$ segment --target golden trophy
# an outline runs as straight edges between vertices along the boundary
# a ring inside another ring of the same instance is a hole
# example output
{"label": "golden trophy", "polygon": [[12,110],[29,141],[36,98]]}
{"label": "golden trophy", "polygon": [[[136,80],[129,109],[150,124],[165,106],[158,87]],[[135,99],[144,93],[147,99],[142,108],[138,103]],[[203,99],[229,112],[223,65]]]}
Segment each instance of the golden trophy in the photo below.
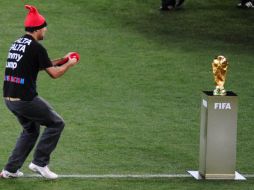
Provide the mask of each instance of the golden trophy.
{"label": "golden trophy", "polygon": [[222,95],[220,96],[226,95],[226,89],[225,91],[224,87],[226,76],[228,66],[228,62],[224,56],[220,55],[215,58],[212,63],[212,67],[214,78],[215,83],[216,87],[213,92],[213,95]]}

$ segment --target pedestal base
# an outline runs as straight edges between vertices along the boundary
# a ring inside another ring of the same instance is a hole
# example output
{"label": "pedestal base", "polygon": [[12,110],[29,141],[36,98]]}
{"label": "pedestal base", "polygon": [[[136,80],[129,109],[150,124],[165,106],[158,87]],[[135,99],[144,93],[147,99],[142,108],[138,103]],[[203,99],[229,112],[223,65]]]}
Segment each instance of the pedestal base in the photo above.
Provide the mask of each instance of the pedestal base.
{"label": "pedestal base", "polygon": [[197,180],[207,179],[210,180],[246,180],[246,178],[242,175],[235,171],[235,175],[234,178],[223,177],[223,175],[214,175],[209,178],[204,178],[204,177],[200,175],[199,171],[186,171]]}

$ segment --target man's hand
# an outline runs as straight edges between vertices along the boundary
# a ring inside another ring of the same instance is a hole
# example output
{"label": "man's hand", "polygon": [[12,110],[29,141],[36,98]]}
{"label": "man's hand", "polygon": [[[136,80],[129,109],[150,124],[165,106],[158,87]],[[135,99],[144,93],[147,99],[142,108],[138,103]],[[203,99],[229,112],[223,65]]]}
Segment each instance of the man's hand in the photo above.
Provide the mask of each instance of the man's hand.
{"label": "man's hand", "polygon": [[76,52],[70,52],[67,54],[62,58],[56,59],[52,61],[53,66],[60,66],[67,63],[69,60],[69,59],[76,58],[78,62],[80,58],[80,57],[78,53]]}
{"label": "man's hand", "polygon": [[71,58],[69,58],[66,64],[68,64],[72,66],[76,65],[78,63],[78,59],[75,57]]}

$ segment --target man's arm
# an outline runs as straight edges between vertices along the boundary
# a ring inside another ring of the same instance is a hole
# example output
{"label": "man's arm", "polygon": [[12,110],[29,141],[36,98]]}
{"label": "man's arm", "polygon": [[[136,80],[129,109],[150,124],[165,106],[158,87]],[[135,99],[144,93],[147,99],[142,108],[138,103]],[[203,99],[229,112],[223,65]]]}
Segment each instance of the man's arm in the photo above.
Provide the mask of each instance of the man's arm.
{"label": "man's arm", "polygon": [[67,63],[60,66],[53,66],[45,69],[48,74],[53,78],[55,79],[60,77],[71,67],[77,64],[78,63],[77,59],[73,58],[74,59],[69,59],[69,61]]}
{"label": "man's arm", "polygon": [[[69,53],[64,56],[64,57],[52,60],[51,61],[51,62],[53,66],[57,66],[67,63],[69,59],[72,54],[78,54],[76,52],[69,52]],[[76,56],[78,62],[79,58],[79,55],[78,55],[78,59]]]}
{"label": "man's arm", "polygon": [[57,59],[51,60],[53,66],[56,66],[65,59],[64,56],[63,58],[59,58]]}

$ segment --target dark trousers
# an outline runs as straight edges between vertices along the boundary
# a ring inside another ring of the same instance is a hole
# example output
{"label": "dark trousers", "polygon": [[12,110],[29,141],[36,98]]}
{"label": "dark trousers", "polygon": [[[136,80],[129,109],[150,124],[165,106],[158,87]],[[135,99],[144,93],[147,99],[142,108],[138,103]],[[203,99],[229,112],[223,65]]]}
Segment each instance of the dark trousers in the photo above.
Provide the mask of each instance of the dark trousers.
{"label": "dark trousers", "polygon": [[161,0],[161,2],[162,8],[168,9],[167,8],[169,7],[167,6],[171,6],[174,7],[176,2],[175,0]]}
{"label": "dark trousers", "polygon": [[9,158],[8,162],[5,167],[5,170],[15,173],[19,169],[21,168],[27,157],[35,145],[40,133],[40,125],[46,126],[41,136],[34,152],[34,157],[32,162],[37,165],[43,167],[49,164],[50,159],[50,155],[55,148],[57,144],[64,126],[64,122],[62,118],[58,115],[48,103],[40,97],[36,96],[32,101],[12,101],[4,100],[9,110],[15,115],[22,126],[23,130],[17,140],[16,145],[12,152],[11,156]]}
{"label": "dark trousers", "polygon": [[247,2],[253,2],[253,0],[242,0],[240,1],[243,7]]}

